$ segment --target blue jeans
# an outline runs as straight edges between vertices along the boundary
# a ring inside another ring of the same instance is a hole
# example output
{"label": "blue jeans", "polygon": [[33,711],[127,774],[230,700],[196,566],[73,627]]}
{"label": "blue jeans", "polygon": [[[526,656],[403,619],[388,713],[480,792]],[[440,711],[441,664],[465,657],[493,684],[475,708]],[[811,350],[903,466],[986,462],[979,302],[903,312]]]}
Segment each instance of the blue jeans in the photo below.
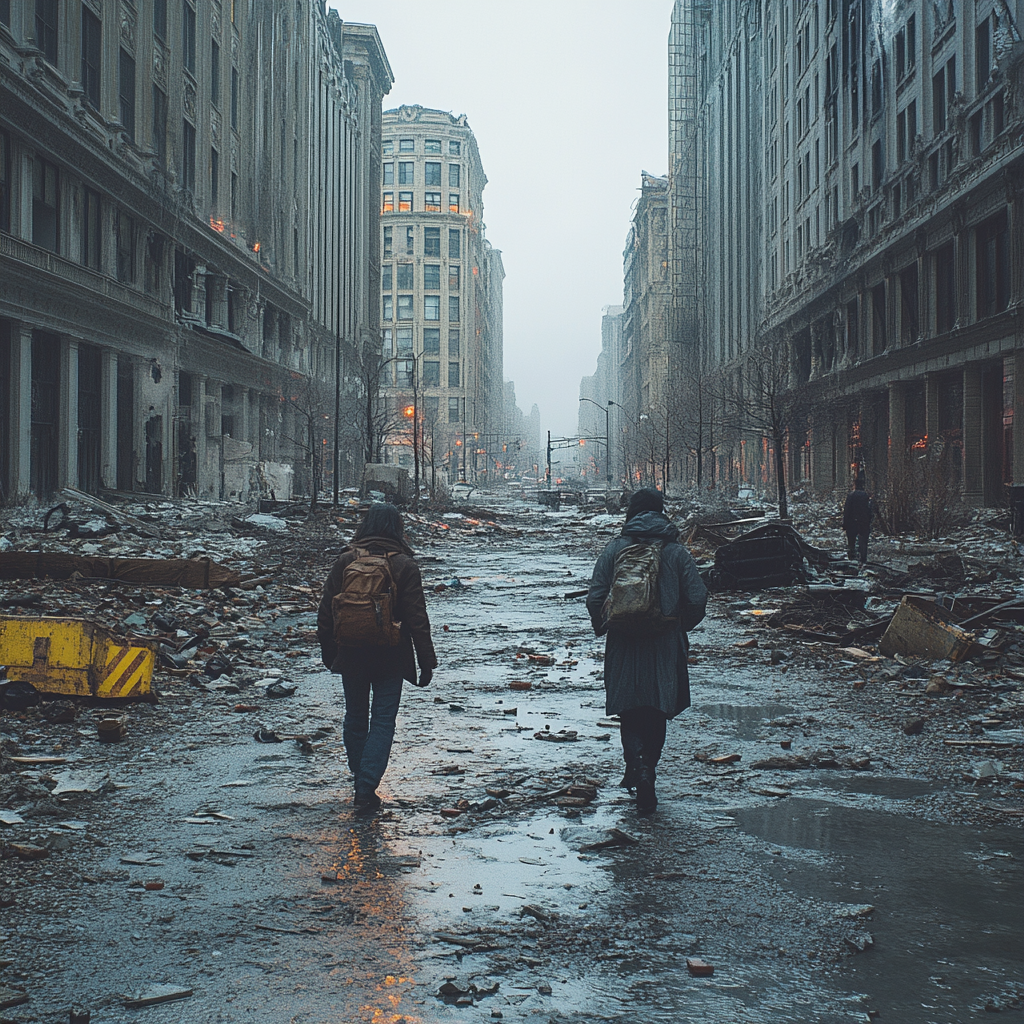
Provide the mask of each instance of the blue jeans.
{"label": "blue jeans", "polygon": [[345,715],[343,725],[343,735],[349,766],[355,776],[356,795],[368,795],[375,791],[387,766],[394,736],[403,683],[400,673],[375,679],[359,672],[343,673],[342,680],[345,696]]}

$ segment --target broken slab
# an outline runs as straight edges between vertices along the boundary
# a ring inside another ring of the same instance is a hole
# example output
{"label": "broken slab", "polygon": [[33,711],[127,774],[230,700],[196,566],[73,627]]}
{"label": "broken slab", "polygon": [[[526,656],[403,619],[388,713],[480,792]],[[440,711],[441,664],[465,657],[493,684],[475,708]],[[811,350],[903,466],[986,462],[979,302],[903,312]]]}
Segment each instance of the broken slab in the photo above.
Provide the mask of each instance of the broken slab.
{"label": "broken slab", "polygon": [[140,1008],[190,997],[194,994],[192,989],[170,984],[155,984],[141,991],[138,995],[126,999],[123,1005],[127,1008]]}
{"label": "broken slab", "polygon": [[936,602],[905,594],[879,644],[879,652],[888,658],[898,655],[960,661],[968,656],[975,642],[975,636],[961,628]]}
{"label": "broken slab", "polygon": [[240,574],[208,559],[111,558],[40,552],[2,552],[0,556],[0,579],[67,579],[75,575],[89,578],[114,580],[151,586],[177,586],[195,589],[207,589],[242,585]]}

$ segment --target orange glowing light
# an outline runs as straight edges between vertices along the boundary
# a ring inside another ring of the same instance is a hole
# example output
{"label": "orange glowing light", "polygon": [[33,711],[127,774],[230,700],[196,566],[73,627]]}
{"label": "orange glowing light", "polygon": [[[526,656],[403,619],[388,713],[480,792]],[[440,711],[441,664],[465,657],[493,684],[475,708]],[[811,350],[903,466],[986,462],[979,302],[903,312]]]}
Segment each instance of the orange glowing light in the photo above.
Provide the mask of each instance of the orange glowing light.
{"label": "orange glowing light", "polygon": [[215,219],[211,214],[210,223],[211,228],[220,233],[224,233],[225,227],[223,220]]}
{"label": "orange glowing light", "polygon": [[261,246],[260,242],[256,241],[253,245],[252,251],[256,253],[260,251]]}
{"label": "orange glowing light", "polygon": [[410,418],[414,417],[415,413],[415,408],[412,404],[403,408],[403,414],[406,418]]}

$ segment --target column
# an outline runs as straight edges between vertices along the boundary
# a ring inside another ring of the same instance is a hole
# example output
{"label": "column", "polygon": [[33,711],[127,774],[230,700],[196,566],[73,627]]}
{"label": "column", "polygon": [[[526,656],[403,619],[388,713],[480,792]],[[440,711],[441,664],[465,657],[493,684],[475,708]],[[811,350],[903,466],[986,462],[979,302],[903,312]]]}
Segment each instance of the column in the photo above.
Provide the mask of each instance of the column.
{"label": "column", "polygon": [[27,495],[31,488],[31,404],[32,382],[32,328],[25,324],[14,324],[11,335],[11,384],[10,407],[11,449],[11,486],[15,495]]}
{"label": "column", "polygon": [[929,372],[925,377],[925,417],[926,437],[929,442],[934,441],[939,432],[939,384],[937,375]]}
{"label": "column", "polygon": [[114,350],[104,348],[101,352],[101,375],[100,454],[100,476],[102,485],[108,488],[115,488],[117,484],[117,451],[118,411],[117,407],[118,355]]}
{"label": "column", "polygon": [[811,431],[811,465],[812,483],[814,490],[820,493],[831,490],[833,483],[833,450],[831,432],[831,425],[825,412],[821,410],[814,413]]}
{"label": "column", "polygon": [[963,498],[968,504],[981,505],[984,499],[984,447],[982,411],[983,405],[983,378],[981,365],[969,364],[963,369],[963,418],[962,423],[963,451]]}
{"label": "column", "polygon": [[1017,347],[1013,360],[1014,386],[1013,421],[1013,460],[1012,475],[1013,483],[1019,485],[1024,484],[1024,338],[1018,338],[1021,342]]}
{"label": "column", "polygon": [[1024,183],[1022,174],[1018,172],[1007,180],[1008,214],[1008,224],[1010,244],[1010,306],[1014,307],[1024,304]]}
{"label": "column", "polygon": [[61,378],[60,383],[60,407],[58,449],[58,480],[62,486],[78,487],[78,400],[79,396],[78,339],[62,337],[60,343]]}
{"label": "column", "polygon": [[888,386],[889,408],[889,444],[890,464],[895,455],[902,456],[906,450],[906,385],[903,381],[890,382]]}
{"label": "column", "polygon": [[962,227],[958,217],[955,223],[954,249],[956,301],[956,323],[962,327],[973,320],[974,303],[970,294],[970,232]]}

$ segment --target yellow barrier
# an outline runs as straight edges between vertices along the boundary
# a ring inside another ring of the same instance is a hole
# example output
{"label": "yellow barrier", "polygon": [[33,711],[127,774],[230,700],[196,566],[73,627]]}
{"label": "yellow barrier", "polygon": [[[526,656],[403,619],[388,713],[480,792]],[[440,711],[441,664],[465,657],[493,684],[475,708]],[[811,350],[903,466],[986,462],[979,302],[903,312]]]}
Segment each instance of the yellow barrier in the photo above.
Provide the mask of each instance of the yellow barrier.
{"label": "yellow barrier", "polygon": [[152,699],[152,677],[156,656],[155,644],[144,641],[120,638],[107,629],[89,620],[55,617],[0,617],[0,664],[7,665],[9,679],[29,682],[42,692],[76,696],[111,698]]}

